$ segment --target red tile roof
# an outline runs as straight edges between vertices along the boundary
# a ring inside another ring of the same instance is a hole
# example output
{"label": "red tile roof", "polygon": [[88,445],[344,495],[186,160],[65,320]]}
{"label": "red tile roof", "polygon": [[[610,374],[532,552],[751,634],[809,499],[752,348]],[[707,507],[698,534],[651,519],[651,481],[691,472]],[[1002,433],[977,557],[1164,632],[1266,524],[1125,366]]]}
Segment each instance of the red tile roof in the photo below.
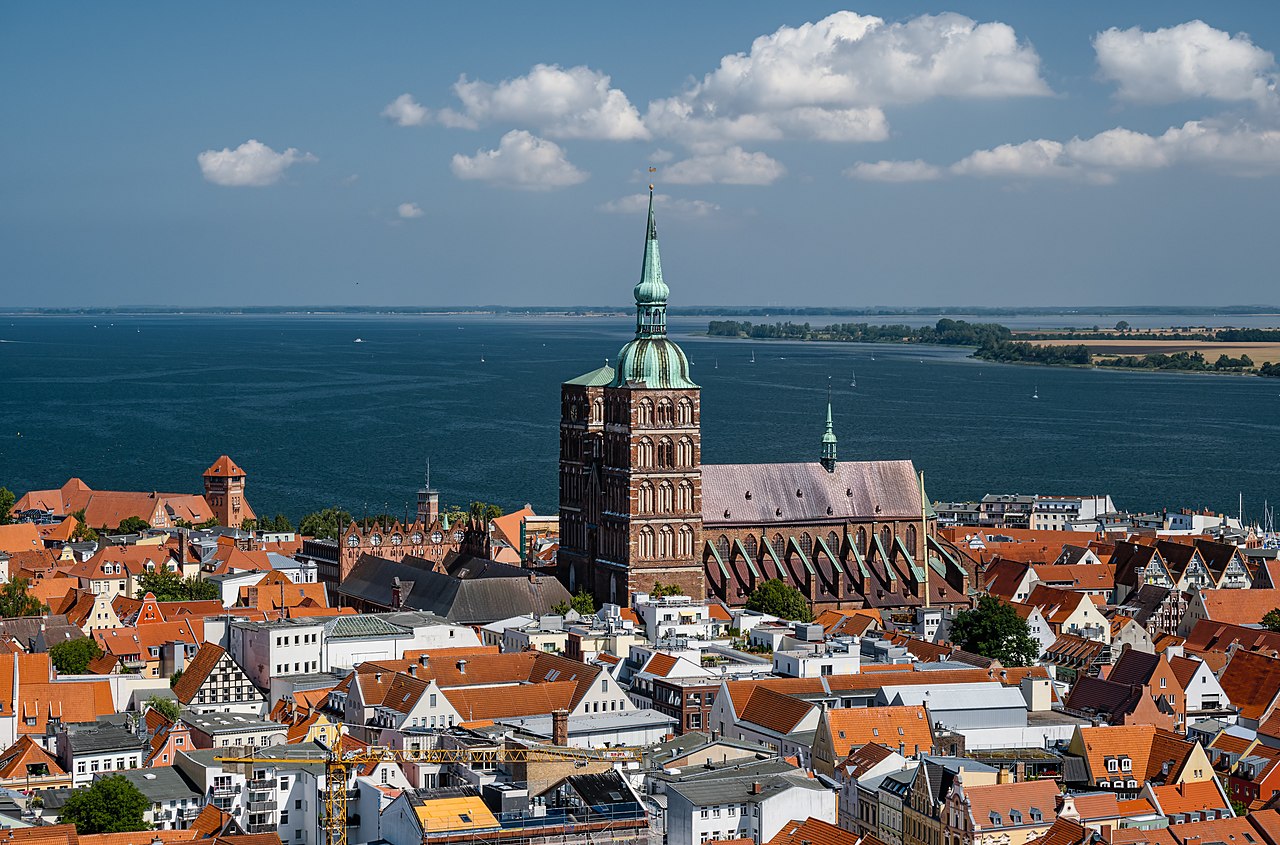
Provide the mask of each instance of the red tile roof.
{"label": "red tile roof", "polygon": [[1232,705],[1240,709],[1240,715],[1245,719],[1262,720],[1280,690],[1280,659],[1248,651],[1236,650],[1219,678],[1219,682]]}
{"label": "red tile roof", "polygon": [[226,455],[222,455],[202,474],[205,476],[221,477],[244,476],[246,473],[235,462]]}
{"label": "red tile roof", "polygon": [[854,747],[869,743],[877,743],[910,756],[918,753],[931,753],[934,745],[930,719],[924,706],[905,705],[865,708],[843,708],[825,711],[824,715],[835,757],[842,760]]}

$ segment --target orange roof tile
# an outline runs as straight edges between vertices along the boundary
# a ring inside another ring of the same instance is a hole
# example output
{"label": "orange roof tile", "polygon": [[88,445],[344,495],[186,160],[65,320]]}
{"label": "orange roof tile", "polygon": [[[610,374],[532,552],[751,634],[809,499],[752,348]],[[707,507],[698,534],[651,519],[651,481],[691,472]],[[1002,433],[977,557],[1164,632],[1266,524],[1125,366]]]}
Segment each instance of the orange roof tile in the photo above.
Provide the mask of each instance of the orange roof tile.
{"label": "orange roof tile", "polygon": [[[858,845],[860,837],[856,834],[819,819],[811,817],[802,821],[797,820],[786,823],[773,838],[768,841],[767,845]],[[754,842],[748,838],[746,842]]]}
{"label": "orange roof tile", "polygon": [[814,709],[815,705],[804,700],[760,686],[753,691],[743,710],[739,715],[740,720],[760,726],[779,734],[788,734]]}
{"label": "orange roof tile", "polygon": [[654,652],[642,671],[661,677],[667,677],[668,673],[678,664],[678,658],[672,655],[662,652]]}
{"label": "orange roof tile", "polygon": [[1202,590],[1199,594],[1202,598],[1209,619],[1220,623],[1224,622],[1242,625],[1252,625],[1259,624],[1263,616],[1271,610],[1280,607],[1280,587],[1271,589],[1236,589]]}
{"label": "orange roof tile", "polygon": [[933,746],[931,721],[924,706],[905,705],[867,708],[843,708],[825,711],[824,715],[836,759],[845,758],[854,747],[869,743],[878,743],[893,749],[904,749],[903,753],[910,755],[920,752],[931,753]]}
{"label": "orange roof tile", "polygon": [[555,710],[572,708],[576,684],[570,681],[553,682],[515,686],[474,688],[463,687],[443,690],[443,694],[466,721],[486,720],[548,714]]}
{"label": "orange roof tile", "polygon": [[970,814],[976,829],[986,831],[997,825],[992,820],[992,814],[998,815],[1002,826],[1013,826],[1012,811],[1020,812],[1024,824],[1036,824],[1030,818],[1030,809],[1035,808],[1041,811],[1043,822],[1046,826],[1051,825],[1056,818],[1055,805],[1060,790],[1055,780],[1048,779],[963,787],[964,795],[969,803]]}
{"label": "orange roof tile", "polygon": [[1197,744],[1186,741],[1174,733],[1148,725],[1081,727],[1077,729],[1083,741],[1090,772],[1095,779],[1108,779],[1106,757],[1130,757],[1132,778],[1147,780],[1160,777],[1164,762],[1172,763],[1169,774],[1174,776]]}
{"label": "orange roof tile", "polygon": [[195,697],[201,687],[226,652],[222,647],[212,642],[205,642],[187,665],[182,675],[173,687],[174,696],[183,704],[189,704]]}
{"label": "orange roof tile", "polygon": [[0,524],[0,552],[13,553],[24,551],[40,550],[44,548],[40,533],[36,525],[32,523],[16,523],[12,524]]}
{"label": "orange roof tile", "polygon": [[44,764],[51,776],[59,776],[67,774],[52,756],[28,736],[23,736],[7,749],[0,753],[0,779],[9,779],[27,775],[27,765]]}
{"label": "orange roof tile", "polygon": [[1221,795],[1214,780],[1199,782],[1192,782],[1154,786],[1152,790],[1161,810],[1166,816],[1205,810],[1229,809],[1230,805]]}
{"label": "orange roof tile", "polygon": [[[1249,651],[1236,650],[1219,678],[1219,682],[1233,706],[1238,707],[1243,718],[1261,721],[1280,690],[1280,659]],[[1250,592],[1245,589],[1234,592]]]}
{"label": "orange roof tile", "polygon": [[246,474],[235,462],[226,455],[222,455],[202,474],[205,476],[224,477],[243,476]]}
{"label": "orange roof tile", "polygon": [[1177,841],[1186,845],[1197,845],[1197,843],[1226,843],[1226,845],[1250,845],[1251,841],[1256,842],[1258,832],[1247,817],[1237,817],[1170,825],[1167,829]]}

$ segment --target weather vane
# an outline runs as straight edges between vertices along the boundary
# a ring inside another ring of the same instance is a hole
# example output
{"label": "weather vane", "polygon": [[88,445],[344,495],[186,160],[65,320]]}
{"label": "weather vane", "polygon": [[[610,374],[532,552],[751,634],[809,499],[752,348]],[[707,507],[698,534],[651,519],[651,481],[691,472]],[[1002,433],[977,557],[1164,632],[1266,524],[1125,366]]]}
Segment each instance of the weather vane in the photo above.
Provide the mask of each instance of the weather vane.
{"label": "weather vane", "polygon": [[[651,165],[648,169],[648,173],[652,174],[656,172],[657,168]],[[654,184],[650,183],[649,188],[651,192],[654,190]]]}

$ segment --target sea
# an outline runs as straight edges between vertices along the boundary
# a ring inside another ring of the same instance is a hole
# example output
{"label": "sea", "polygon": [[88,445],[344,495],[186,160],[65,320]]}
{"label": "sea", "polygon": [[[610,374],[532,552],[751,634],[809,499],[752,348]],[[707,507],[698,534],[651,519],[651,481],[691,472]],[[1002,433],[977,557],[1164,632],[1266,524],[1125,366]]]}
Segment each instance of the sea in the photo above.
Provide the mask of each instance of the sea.
{"label": "sea", "polygon": [[[430,461],[430,480],[447,505],[484,501],[551,514],[556,508],[559,384],[614,359],[634,329],[630,317],[447,315],[413,316],[324,314],[245,315],[0,316],[0,484],[16,492],[57,487],[75,475],[96,489],[198,492],[203,470],[225,452],[248,472],[247,498],[260,515],[283,513],[295,522],[311,510],[338,505],[357,515],[408,512]],[[818,460],[827,396],[831,395],[841,460],[913,459],[932,499],[965,500],[988,492],[1112,496],[1119,507],[1132,510],[1193,507],[1236,513],[1242,497],[1247,520],[1280,497],[1280,379],[1056,368],[982,363],[960,348],[718,339],[705,337],[707,318],[679,317],[669,327],[691,360],[693,377],[702,387],[703,460],[708,463]],[[1127,318],[1132,325],[1276,325],[1276,318],[1202,315]],[[1111,324],[1124,316],[1001,318],[1018,328]],[[928,314],[874,321],[932,323]],[[816,323],[863,318],[807,318]]]}

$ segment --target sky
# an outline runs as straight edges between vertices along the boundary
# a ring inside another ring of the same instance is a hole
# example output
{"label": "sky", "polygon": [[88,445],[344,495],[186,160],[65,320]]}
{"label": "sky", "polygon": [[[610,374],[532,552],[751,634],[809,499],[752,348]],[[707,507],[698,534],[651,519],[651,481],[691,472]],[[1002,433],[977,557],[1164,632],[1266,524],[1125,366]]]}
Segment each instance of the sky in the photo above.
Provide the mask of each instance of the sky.
{"label": "sky", "polygon": [[1280,6],[1256,2],[760,3],[332,3],[120,4],[0,3],[0,306],[625,305],[640,269],[648,182],[656,184],[659,232],[672,305],[995,306],[1277,304],[1275,198],[1280,176]]}

